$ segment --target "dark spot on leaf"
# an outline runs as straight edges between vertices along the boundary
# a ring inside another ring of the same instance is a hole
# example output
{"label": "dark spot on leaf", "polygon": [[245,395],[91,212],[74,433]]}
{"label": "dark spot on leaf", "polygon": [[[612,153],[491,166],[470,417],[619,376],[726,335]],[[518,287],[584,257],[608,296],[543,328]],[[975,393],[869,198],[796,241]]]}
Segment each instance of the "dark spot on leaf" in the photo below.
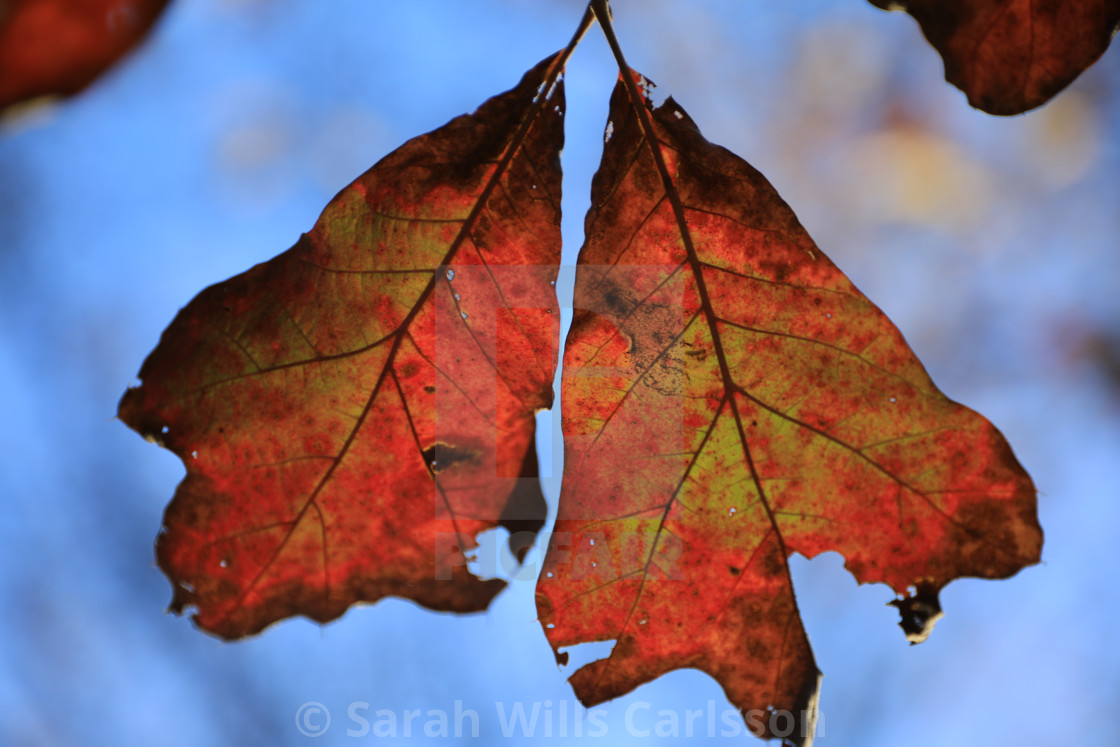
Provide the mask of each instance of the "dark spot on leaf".
{"label": "dark spot on leaf", "polygon": [[481,251],[485,251],[489,249],[489,244],[483,231],[477,230],[473,232],[471,237],[476,248]]}
{"label": "dark spot on leaf", "polygon": [[615,314],[615,318],[625,317],[630,311],[633,304],[617,287],[613,287],[603,295],[603,302],[607,309]]}
{"label": "dark spot on leaf", "polygon": [[437,442],[423,451],[423,456],[433,475],[442,472],[458,464],[469,463],[477,463],[480,455],[477,451],[440,442]]}
{"label": "dark spot on leaf", "polygon": [[772,577],[783,575],[785,572],[785,566],[779,554],[771,552],[764,555],[760,560],[759,569],[764,575]]}

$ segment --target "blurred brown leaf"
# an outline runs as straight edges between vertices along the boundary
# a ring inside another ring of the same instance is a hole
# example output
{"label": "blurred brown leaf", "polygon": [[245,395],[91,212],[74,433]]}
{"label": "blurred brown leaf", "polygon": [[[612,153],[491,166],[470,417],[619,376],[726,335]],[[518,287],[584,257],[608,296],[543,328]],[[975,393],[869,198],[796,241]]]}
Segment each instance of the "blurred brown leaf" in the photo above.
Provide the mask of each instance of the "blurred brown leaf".
{"label": "blurred brown leaf", "polygon": [[1064,88],[1103,54],[1120,24],[1120,0],[887,0],[869,0],[873,5],[888,10],[905,10],[917,20],[926,38],[944,59],[946,80],[965,92],[971,105],[994,115],[1015,115],[1042,105]]}
{"label": "blurred brown leaf", "polygon": [[82,90],[142,40],[168,4],[169,0],[0,0],[0,111],[15,104],[50,95],[71,95]]}

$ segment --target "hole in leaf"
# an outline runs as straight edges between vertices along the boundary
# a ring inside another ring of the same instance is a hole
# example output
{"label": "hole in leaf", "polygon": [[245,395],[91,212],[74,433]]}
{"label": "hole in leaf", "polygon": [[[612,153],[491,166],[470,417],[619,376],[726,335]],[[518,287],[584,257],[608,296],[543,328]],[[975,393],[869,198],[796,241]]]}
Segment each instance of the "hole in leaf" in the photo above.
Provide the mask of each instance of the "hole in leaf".
{"label": "hole in leaf", "polygon": [[545,95],[546,100],[551,98],[557,86],[562,82],[563,78],[563,73],[560,73],[552,84]]}
{"label": "hole in leaf", "polygon": [[483,580],[498,578],[508,581],[510,577],[509,570],[516,567],[513,563],[503,560],[503,550],[509,538],[509,531],[503,527],[498,527],[478,533],[476,540],[477,545],[467,556],[468,561],[467,566],[468,570],[477,577]]}
{"label": "hole in leaf", "polygon": [[439,473],[459,464],[472,464],[478,462],[479,454],[475,449],[463,448],[441,442],[437,442],[426,449],[422,452],[425,463],[429,465],[432,473]]}

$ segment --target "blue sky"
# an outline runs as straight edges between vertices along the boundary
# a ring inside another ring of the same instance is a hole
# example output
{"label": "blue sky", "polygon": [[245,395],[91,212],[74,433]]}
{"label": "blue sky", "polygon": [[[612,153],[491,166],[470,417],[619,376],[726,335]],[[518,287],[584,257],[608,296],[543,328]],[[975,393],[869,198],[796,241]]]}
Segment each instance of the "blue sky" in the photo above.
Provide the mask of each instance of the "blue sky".
{"label": "blue sky", "polygon": [[[354,609],[329,626],[288,620],[247,641],[224,645],[163,612],[171,590],[154,564],[152,542],[183,467],[113,419],[117,400],[173,315],[199,290],[287,249],[340,188],[406,139],[440,125],[513,85],[527,68],[566,43],[583,9],[576,1],[176,0],[144,48],[82,95],[0,128],[0,380],[6,423],[0,431],[0,494],[8,513],[0,528],[0,586],[8,603],[0,621],[0,742],[6,744],[354,744],[374,738],[346,734],[384,711],[474,709],[484,741],[495,741],[516,703],[552,717],[552,744],[594,741],[575,735],[574,698],[564,678],[604,651],[579,648],[568,668],[558,670],[535,617],[532,577],[514,582],[485,615],[453,618],[396,599]],[[1054,103],[1023,117],[996,119],[972,110],[941,78],[940,62],[907,16],[880,12],[861,0],[818,0],[796,4],[709,0],[614,0],[618,30],[630,61],[684,105],[708,138],[737,152],[769,177],[825,252],[896,322],[943,391],[996,422],[1039,487],[1045,562],[1006,582],[959,581],[942,592],[946,618],[922,646],[907,647],[885,586],[856,587],[836,554],[792,562],[798,599],[823,679],[821,746],[985,743],[1027,745],[1120,743],[1120,726],[1106,716],[1120,706],[1120,654],[1111,631],[1120,608],[1113,590],[1120,511],[1120,384],[1101,363],[1120,348],[1120,65],[1115,49]],[[599,32],[593,29],[568,66],[564,212],[565,262],[574,263],[616,70]],[[645,743],[660,711],[704,711],[696,741],[705,741],[710,700],[718,736],[727,703],[714,680],[681,670],[600,708],[611,743]],[[333,714],[329,730],[312,741],[297,730],[297,710],[313,700]],[[546,491],[555,514],[560,438],[554,433]]]}

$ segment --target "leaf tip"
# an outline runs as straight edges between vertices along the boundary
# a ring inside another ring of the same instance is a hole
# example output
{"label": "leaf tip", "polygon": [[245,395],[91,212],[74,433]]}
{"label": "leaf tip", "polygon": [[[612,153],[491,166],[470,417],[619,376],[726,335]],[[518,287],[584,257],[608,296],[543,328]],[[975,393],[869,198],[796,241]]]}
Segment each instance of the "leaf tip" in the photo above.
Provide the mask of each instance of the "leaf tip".
{"label": "leaf tip", "polygon": [[928,639],[938,621],[944,616],[939,600],[937,588],[929,584],[920,583],[905,597],[888,602],[888,606],[894,606],[899,610],[900,618],[899,624],[911,645],[921,643]]}
{"label": "leaf tip", "polygon": [[[542,98],[546,101],[550,101],[558,90],[563,91],[563,80],[565,64],[564,50],[561,50],[542,60],[525,74],[522,80],[522,84],[540,76],[543,71],[544,77],[536,88],[532,101],[533,105],[538,103]],[[560,69],[555,69],[558,64]]]}
{"label": "leaf tip", "polygon": [[[819,712],[819,701],[823,676],[818,670],[815,677],[808,678],[797,702],[797,709],[791,713],[787,711],[793,718],[793,723],[786,725],[792,729],[783,737],[769,733],[763,736],[774,738],[781,738],[783,747],[812,747],[816,734]],[[781,711],[772,711],[772,713],[781,713]]]}

